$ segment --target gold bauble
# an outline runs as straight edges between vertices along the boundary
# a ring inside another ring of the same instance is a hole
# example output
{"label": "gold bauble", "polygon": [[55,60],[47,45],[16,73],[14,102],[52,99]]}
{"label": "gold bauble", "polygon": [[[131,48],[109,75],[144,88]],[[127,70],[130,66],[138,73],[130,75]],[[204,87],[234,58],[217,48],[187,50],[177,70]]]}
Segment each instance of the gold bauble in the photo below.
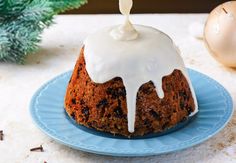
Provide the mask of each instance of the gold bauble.
{"label": "gold bauble", "polygon": [[230,67],[236,67],[236,1],[231,1],[222,4],[215,8],[210,14],[207,20],[204,31],[204,39],[207,46],[210,52],[214,58],[223,64]]}

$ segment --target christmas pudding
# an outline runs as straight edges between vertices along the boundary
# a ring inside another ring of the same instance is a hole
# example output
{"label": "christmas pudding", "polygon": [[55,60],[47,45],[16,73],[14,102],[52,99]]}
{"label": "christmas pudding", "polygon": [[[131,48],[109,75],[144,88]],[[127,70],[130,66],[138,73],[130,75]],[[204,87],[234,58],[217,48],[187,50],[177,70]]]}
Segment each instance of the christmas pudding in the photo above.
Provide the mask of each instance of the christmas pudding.
{"label": "christmas pudding", "polygon": [[132,0],[120,0],[120,9],[122,14],[126,15],[126,21],[124,25],[105,28],[87,37],[76,64],[67,88],[65,99],[65,109],[69,116],[75,120],[78,124],[101,131],[126,136],[142,136],[151,133],[159,133],[177,125],[177,124],[186,120],[198,112],[196,97],[183,62],[178,50],[171,39],[164,33],[154,28],[140,25],[132,25],[129,20],[129,14],[132,4]]}

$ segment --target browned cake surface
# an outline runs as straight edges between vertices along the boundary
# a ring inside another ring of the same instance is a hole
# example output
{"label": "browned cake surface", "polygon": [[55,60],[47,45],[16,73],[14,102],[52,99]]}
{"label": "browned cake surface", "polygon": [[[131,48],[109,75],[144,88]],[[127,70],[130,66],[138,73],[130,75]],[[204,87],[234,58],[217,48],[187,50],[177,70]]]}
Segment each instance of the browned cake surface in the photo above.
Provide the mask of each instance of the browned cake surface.
{"label": "browned cake surface", "polygon": [[190,113],[194,111],[194,103],[187,80],[179,70],[175,70],[172,74],[163,78],[163,89],[166,96],[161,100],[157,95],[154,84],[151,81],[142,85],[139,90],[137,96],[135,129],[135,133],[128,133],[126,97],[126,91],[121,78],[117,77],[103,84],[97,84],[92,81],[91,80],[86,70],[83,50],[82,48],[80,56],[76,64],[70,81],[67,90],[65,100],[65,108],[68,114],[78,123],[87,127],[103,131],[126,136],[133,136],[142,135],[150,133],[160,132],[175,125],[180,122],[186,119]]}

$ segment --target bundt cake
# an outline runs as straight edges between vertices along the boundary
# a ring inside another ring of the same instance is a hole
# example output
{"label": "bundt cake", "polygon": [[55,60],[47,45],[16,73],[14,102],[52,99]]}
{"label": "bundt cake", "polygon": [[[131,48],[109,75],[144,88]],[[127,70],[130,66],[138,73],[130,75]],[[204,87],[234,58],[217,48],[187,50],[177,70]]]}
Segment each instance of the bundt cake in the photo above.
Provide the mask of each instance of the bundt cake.
{"label": "bundt cake", "polygon": [[[125,24],[121,26],[109,27],[103,29],[87,37],[76,64],[67,88],[65,99],[65,109],[69,116],[75,120],[78,124],[101,131],[126,136],[142,136],[146,134],[163,132],[167,129],[172,127],[196,114],[198,110],[197,105],[196,97],[183,62],[178,50],[170,38],[162,32],[154,28],[138,25],[133,26],[127,17]],[[120,0],[120,8],[125,7],[121,11],[124,15],[128,15],[132,5],[131,0],[124,1]]]}

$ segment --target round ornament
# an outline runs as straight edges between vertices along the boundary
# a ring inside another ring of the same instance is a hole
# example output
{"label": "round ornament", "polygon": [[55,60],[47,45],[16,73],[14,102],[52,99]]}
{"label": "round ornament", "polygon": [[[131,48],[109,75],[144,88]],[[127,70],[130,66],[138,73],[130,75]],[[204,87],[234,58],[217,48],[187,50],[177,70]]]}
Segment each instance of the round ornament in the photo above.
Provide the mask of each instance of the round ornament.
{"label": "round ornament", "polygon": [[232,67],[236,67],[236,1],[231,1],[222,4],[215,8],[210,14],[206,23],[204,31],[204,39],[207,46],[210,52],[215,59],[220,62],[226,66]]}

